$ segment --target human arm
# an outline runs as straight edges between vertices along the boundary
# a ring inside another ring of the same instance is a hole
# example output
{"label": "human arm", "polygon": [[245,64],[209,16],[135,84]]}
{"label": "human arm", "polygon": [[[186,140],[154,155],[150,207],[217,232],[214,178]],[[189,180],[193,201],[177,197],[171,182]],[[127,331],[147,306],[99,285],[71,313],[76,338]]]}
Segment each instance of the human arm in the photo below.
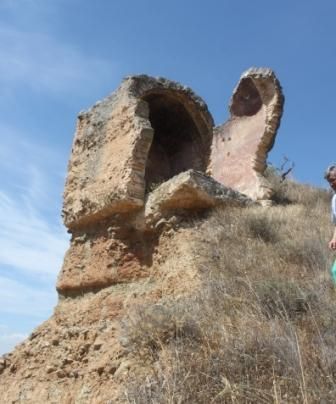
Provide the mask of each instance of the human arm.
{"label": "human arm", "polygon": [[332,250],[336,250],[336,227],[335,225],[333,236],[330,242],[329,243],[329,248]]}

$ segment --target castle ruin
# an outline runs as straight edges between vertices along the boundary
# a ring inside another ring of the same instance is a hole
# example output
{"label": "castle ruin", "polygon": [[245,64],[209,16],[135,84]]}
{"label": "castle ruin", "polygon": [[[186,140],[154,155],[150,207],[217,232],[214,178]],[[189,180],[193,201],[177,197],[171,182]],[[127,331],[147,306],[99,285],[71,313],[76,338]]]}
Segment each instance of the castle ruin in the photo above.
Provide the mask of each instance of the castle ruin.
{"label": "castle ruin", "polygon": [[252,69],[243,74],[233,94],[230,106],[231,118],[215,129],[213,119],[204,101],[189,88],[163,78],[154,78],[143,75],[127,77],[113,94],[79,115],[69,166],[64,196],[64,221],[72,235],[71,245],[58,280],[57,289],[62,294],[105,287],[109,285],[146,275],[146,268],[151,266],[152,231],[160,220],[179,211],[206,209],[220,204],[243,205],[251,201],[265,202],[271,198],[272,189],[263,175],[266,165],[266,157],[273,144],[282,113],[283,99],[280,85],[271,69]]}
{"label": "castle ruin", "polygon": [[[213,259],[217,259],[209,246],[211,235],[202,233],[201,220],[196,227],[192,215],[206,215],[213,207],[246,206],[252,203],[262,203],[270,199],[272,190],[263,174],[267,155],[273,144],[280,121],[283,103],[281,88],[273,72],[268,69],[249,69],[242,76],[233,94],[230,106],[231,116],[225,124],[216,127],[205,103],[188,88],[166,79],[138,76],[127,77],[113,94],[79,115],[69,164],[64,196],[63,218],[72,238],[57,283],[59,300],[52,316],[41,325],[11,353],[0,358],[0,392],[3,402],[60,403],[125,403],[124,391],[130,376],[144,378],[153,370],[153,364],[145,363],[126,347],[121,325],[123,321],[130,321],[131,311],[150,303],[156,308],[159,317],[164,304],[170,299],[175,301],[201,288],[201,272],[208,276],[209,263],[202,254],[209,249]],[[198,237],[205,246],[203,253],[193,244]]]}

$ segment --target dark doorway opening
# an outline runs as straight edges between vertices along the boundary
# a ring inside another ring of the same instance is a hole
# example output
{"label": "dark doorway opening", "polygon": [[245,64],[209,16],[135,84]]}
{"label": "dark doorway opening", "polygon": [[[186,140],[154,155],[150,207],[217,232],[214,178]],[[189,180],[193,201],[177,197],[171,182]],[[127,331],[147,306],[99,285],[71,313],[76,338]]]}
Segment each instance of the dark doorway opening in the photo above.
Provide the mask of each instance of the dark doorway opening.
{"label": "dark doorway opening", "polygon": [[238,88],[233,97],[233,101],[230,109],[232,114],[236,116],[251,116],[256,114],[260,109],[262,105],[262,100],[260,96],[259,92],[251,78],[245,78],[241,80]]}
{"label": "dark doorway opening", "polygon": [[166,181],[174,176],[191,168],[196,170],[205,171],[205,158],[200,135],[193,119],[186,109],[181,101],[169,94],[151,94],[143,98],[149,105],[149,118],[151,125],[154,130],[154,137],[148,155],[145,174],[146,192],[150,192],[160,184]]}

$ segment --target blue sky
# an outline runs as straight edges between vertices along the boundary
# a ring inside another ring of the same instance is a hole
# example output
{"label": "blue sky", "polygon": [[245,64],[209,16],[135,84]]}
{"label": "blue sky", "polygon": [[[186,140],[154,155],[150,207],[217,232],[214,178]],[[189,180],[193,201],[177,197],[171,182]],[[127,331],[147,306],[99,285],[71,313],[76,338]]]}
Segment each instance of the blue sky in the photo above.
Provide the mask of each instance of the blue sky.
{"label": "blue sky", "polygon": [[332,0],[266,0],[165,0],[0,0],[0,205],[0,353],[7,351],[50,315],[57,300],[54,286],[68,242],[68,236],[60,220],[61,198],[77,114],[114,90],[125,75],[142,73],[170,78],[192,87],[207,103],[217,125],[226,120],[228,101],[241,73],[251,66],[267,66],[274,69],[282,85],[286,99],[284,114],[275,146],[268,159],[278,167],[286,156],[295,163],[294,176],[298,181],[324,187],[322,176],[324,167],[335,160],[336,60],[336,2]]}

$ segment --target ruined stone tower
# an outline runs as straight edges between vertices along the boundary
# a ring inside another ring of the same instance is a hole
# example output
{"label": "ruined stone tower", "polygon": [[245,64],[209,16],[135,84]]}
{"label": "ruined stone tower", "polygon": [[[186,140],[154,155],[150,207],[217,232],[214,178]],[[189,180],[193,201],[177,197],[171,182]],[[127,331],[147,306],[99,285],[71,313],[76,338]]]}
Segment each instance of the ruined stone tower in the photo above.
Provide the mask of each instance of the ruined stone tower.
{"label": "ruined stone tower", "polygon": [[64,220],[67,227],[73,229],[95,220],[107,217],[114,213],[133,212],[144,206],[145,193],[155,185],[166,181],[176,175],[189,169],[205,172],[209,161],[213,121],[205,103],[189,89],[169,80],[152,78],[144,75],[126,78],[116,92],[87,111],[79,115],[76,135],[74,141],[64,196]]}
{"label": "ruined stone tower", "polygon": [[274,142],[282,111],[283,99],[279,83],[272,71],[268,69],[249,69],[242,76],[233,94],[230,106],[231,117],[228,122],[214,129],[213,120],[205,103],[191,89],[163,78],[154,78],[143,75],[127,77],[113,94],[79,115],[70,161],[64,196],[64,222],[73,236],[57,285],[58,293],[65,294],[104,287],[140,276],[145,276],[146,270],[151,264],[151,231],[160,219],[173,214],[176,210],[202,209],[225,203],[237,204],[247,200],[241,193],[254,200],[264,201],[269,199],[272,191],[263,175],[267,154]]}
{"label": "ruined stone tower", "polygon": [[263,174],[266,167],[266,158],[274,143],[277,130],[279,126],[283,108],[284,99],[279,82],[271,69],[250,68],[242,75],[233,93],[229,106],[231,117],[226,123],[215,128],[213,137],[210,173],[216,180],[225,185],[235,189],[250,196],[253,200],[266,201],[270,199],[272,194],[272,189]]}
{"label": "ruined stone tower", "polygon": [[263,177],[267,154],[273,145],[282,112],[283,98],[278,80],[270,69],[249,69],[242,76],[233,94],[230,106],[231,117],[229,121],[213,130],[213,120],[205,103],[188,88],[162,78],[156,79],[144,75],[125,78],[117,91],[79,116],[69,167],[64,196],[64,222],[69,229],[74,229],[98,219],[108,217],[114,213],[137,211],[144,206],[145,195],[156,186],[189,169],[208,174],[222,184],[244,193],[255,200],[269,199],[271,192]]}
{"label": "ruined stone tower", "polygon": [[263,175],[267,154],[272,147],[281,116],[283,101],[280,84],[270,69],[251,69],[243,74],[233,94],[230,106],[231,117],[226,123],[215,128],[212,117],[205,103],[190,89],[172,81],[143,75],[127,77],[113,94],[79,115],[65,185],[63,215],[65,224],[71,234],[71,240],[57,283],[59,301],[52,316],[32,333],[30,337],[10,354],[0,360],[0,392],[3,402],[56,403],[123,403],[123,393],[129,370],[135,375],[148,370],[143,362],[139,362],[123,344],[119,325],[132,309],[146,302],[157,303],[168,297],[174,299],[195,291],[200,285],[200,267],[205,267],[201,257],[190,246],[200,230],[193,228],[192,215],[202,213],[216,206],[243,206],[271,198],[271,189]]}

